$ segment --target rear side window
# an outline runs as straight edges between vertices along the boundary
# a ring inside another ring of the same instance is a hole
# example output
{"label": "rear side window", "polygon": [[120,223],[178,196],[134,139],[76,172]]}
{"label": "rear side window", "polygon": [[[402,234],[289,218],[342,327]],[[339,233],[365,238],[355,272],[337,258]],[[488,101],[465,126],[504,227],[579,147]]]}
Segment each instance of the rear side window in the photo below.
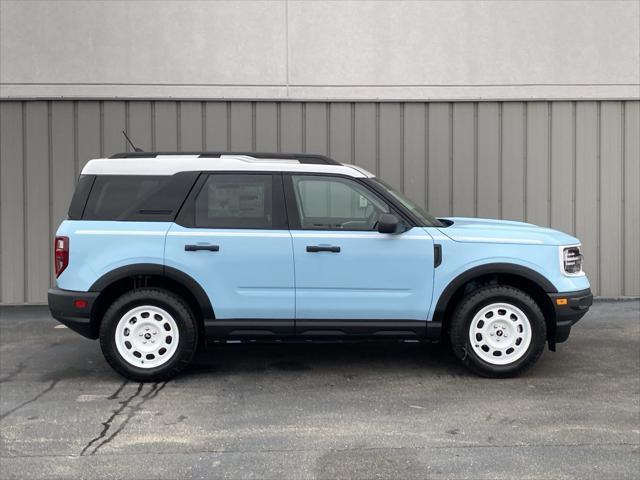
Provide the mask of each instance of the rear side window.
{"label": "rear side window", "polygon": [[274,228],[274,196],[272,175],[266,174],[212,174],[207,177],[206,181],[195,199],[194,218],[194,226],[204,228],[246,228],[267,229]]}
{"label": "rear side window", "polygon": [[87,201],[82,218],[86,220],[162,221],[172,221],[175,217],[199,173],[195,172],[186,172],[170,176],[111,175],[96,176]]}

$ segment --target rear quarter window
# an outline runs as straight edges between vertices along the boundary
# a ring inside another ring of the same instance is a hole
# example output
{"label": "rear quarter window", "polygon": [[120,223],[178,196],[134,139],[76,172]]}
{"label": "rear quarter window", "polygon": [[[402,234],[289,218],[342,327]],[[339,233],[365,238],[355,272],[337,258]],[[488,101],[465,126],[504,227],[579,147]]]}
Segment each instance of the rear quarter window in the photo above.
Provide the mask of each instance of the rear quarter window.
{"label": "rear quarter window", "polygon": [[184,200],[192,186],[198,176],[198,172],[185,172],[170,176],[122,175],[103,175],[95,177],[82,217],[83,220],[159,221],[173,221]]}

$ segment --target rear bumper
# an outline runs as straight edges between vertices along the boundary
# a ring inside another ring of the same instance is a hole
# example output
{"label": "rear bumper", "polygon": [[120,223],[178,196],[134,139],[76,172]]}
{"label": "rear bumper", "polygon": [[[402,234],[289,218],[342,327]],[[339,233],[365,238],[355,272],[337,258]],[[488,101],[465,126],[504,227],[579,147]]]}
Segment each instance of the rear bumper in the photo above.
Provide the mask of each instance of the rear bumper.
{"label": "rear bumper", "polygon": [[[555,309],[556,326],[553,338],[549,339],[554,343],[560,343],[566,341],[570,333],[572,326],[577,322],[586,314],[593,302],[593,296],[590,289],[580,290],[582,291],[548,294]],[[559,299],[566,299],[566,303],[562,304],[558,304]]]}
{"label": "rear bumper", "polygon": [[[91,313],[94,303],[100,292],[81,292],[56,289],[48,289],[48,305],[52,316],[66,326],[78,333],[88,338],[95,339],[97,337],[91,326]],[[85,307],[79,308],[74,304],[78,300],[83,300],[87,303]]]}

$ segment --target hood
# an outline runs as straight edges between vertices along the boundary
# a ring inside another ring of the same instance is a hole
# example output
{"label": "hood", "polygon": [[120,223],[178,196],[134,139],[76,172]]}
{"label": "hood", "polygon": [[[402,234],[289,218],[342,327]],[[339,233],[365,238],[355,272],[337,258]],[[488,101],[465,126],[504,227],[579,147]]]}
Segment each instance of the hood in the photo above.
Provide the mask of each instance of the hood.
{"label": "hood", "polygon": [[441,232],[453,240],[460,242],[483,243],[526,244],[537,245],[569,245],[581,243],[577,238],[559,231],[522,222],[501,220],[455,217],[441,219],[452,224],[445,228],[438,228]]}

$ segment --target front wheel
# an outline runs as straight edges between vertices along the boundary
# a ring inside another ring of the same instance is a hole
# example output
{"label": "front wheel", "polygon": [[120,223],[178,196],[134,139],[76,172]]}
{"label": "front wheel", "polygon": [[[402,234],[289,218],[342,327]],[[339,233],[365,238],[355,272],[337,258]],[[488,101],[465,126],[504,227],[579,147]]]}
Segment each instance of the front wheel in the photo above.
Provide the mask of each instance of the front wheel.
{"label": "front wheel", "polygon": [[101,323],[100,332],[100,342],[103,354],[112,368],[125,377],[135,381],[159,381],[171,378],[190,363],[197,345],[197,329],[194,315],[181,298],[171,292],[156,288],[145,288],[128,292],[117,299],[107,310]]}
{"label": "front wheel", "polygon": [[482,376],[491,377],[509,377],[517,375],[535,363],[543,352],[546,339],[546,325],[543,314],[535,301],[524,292],[513,287],[496,285],[483,287],[463,298],[459,306],[455,309],[450,326],[450,337],[454,353],[470,370]]}

